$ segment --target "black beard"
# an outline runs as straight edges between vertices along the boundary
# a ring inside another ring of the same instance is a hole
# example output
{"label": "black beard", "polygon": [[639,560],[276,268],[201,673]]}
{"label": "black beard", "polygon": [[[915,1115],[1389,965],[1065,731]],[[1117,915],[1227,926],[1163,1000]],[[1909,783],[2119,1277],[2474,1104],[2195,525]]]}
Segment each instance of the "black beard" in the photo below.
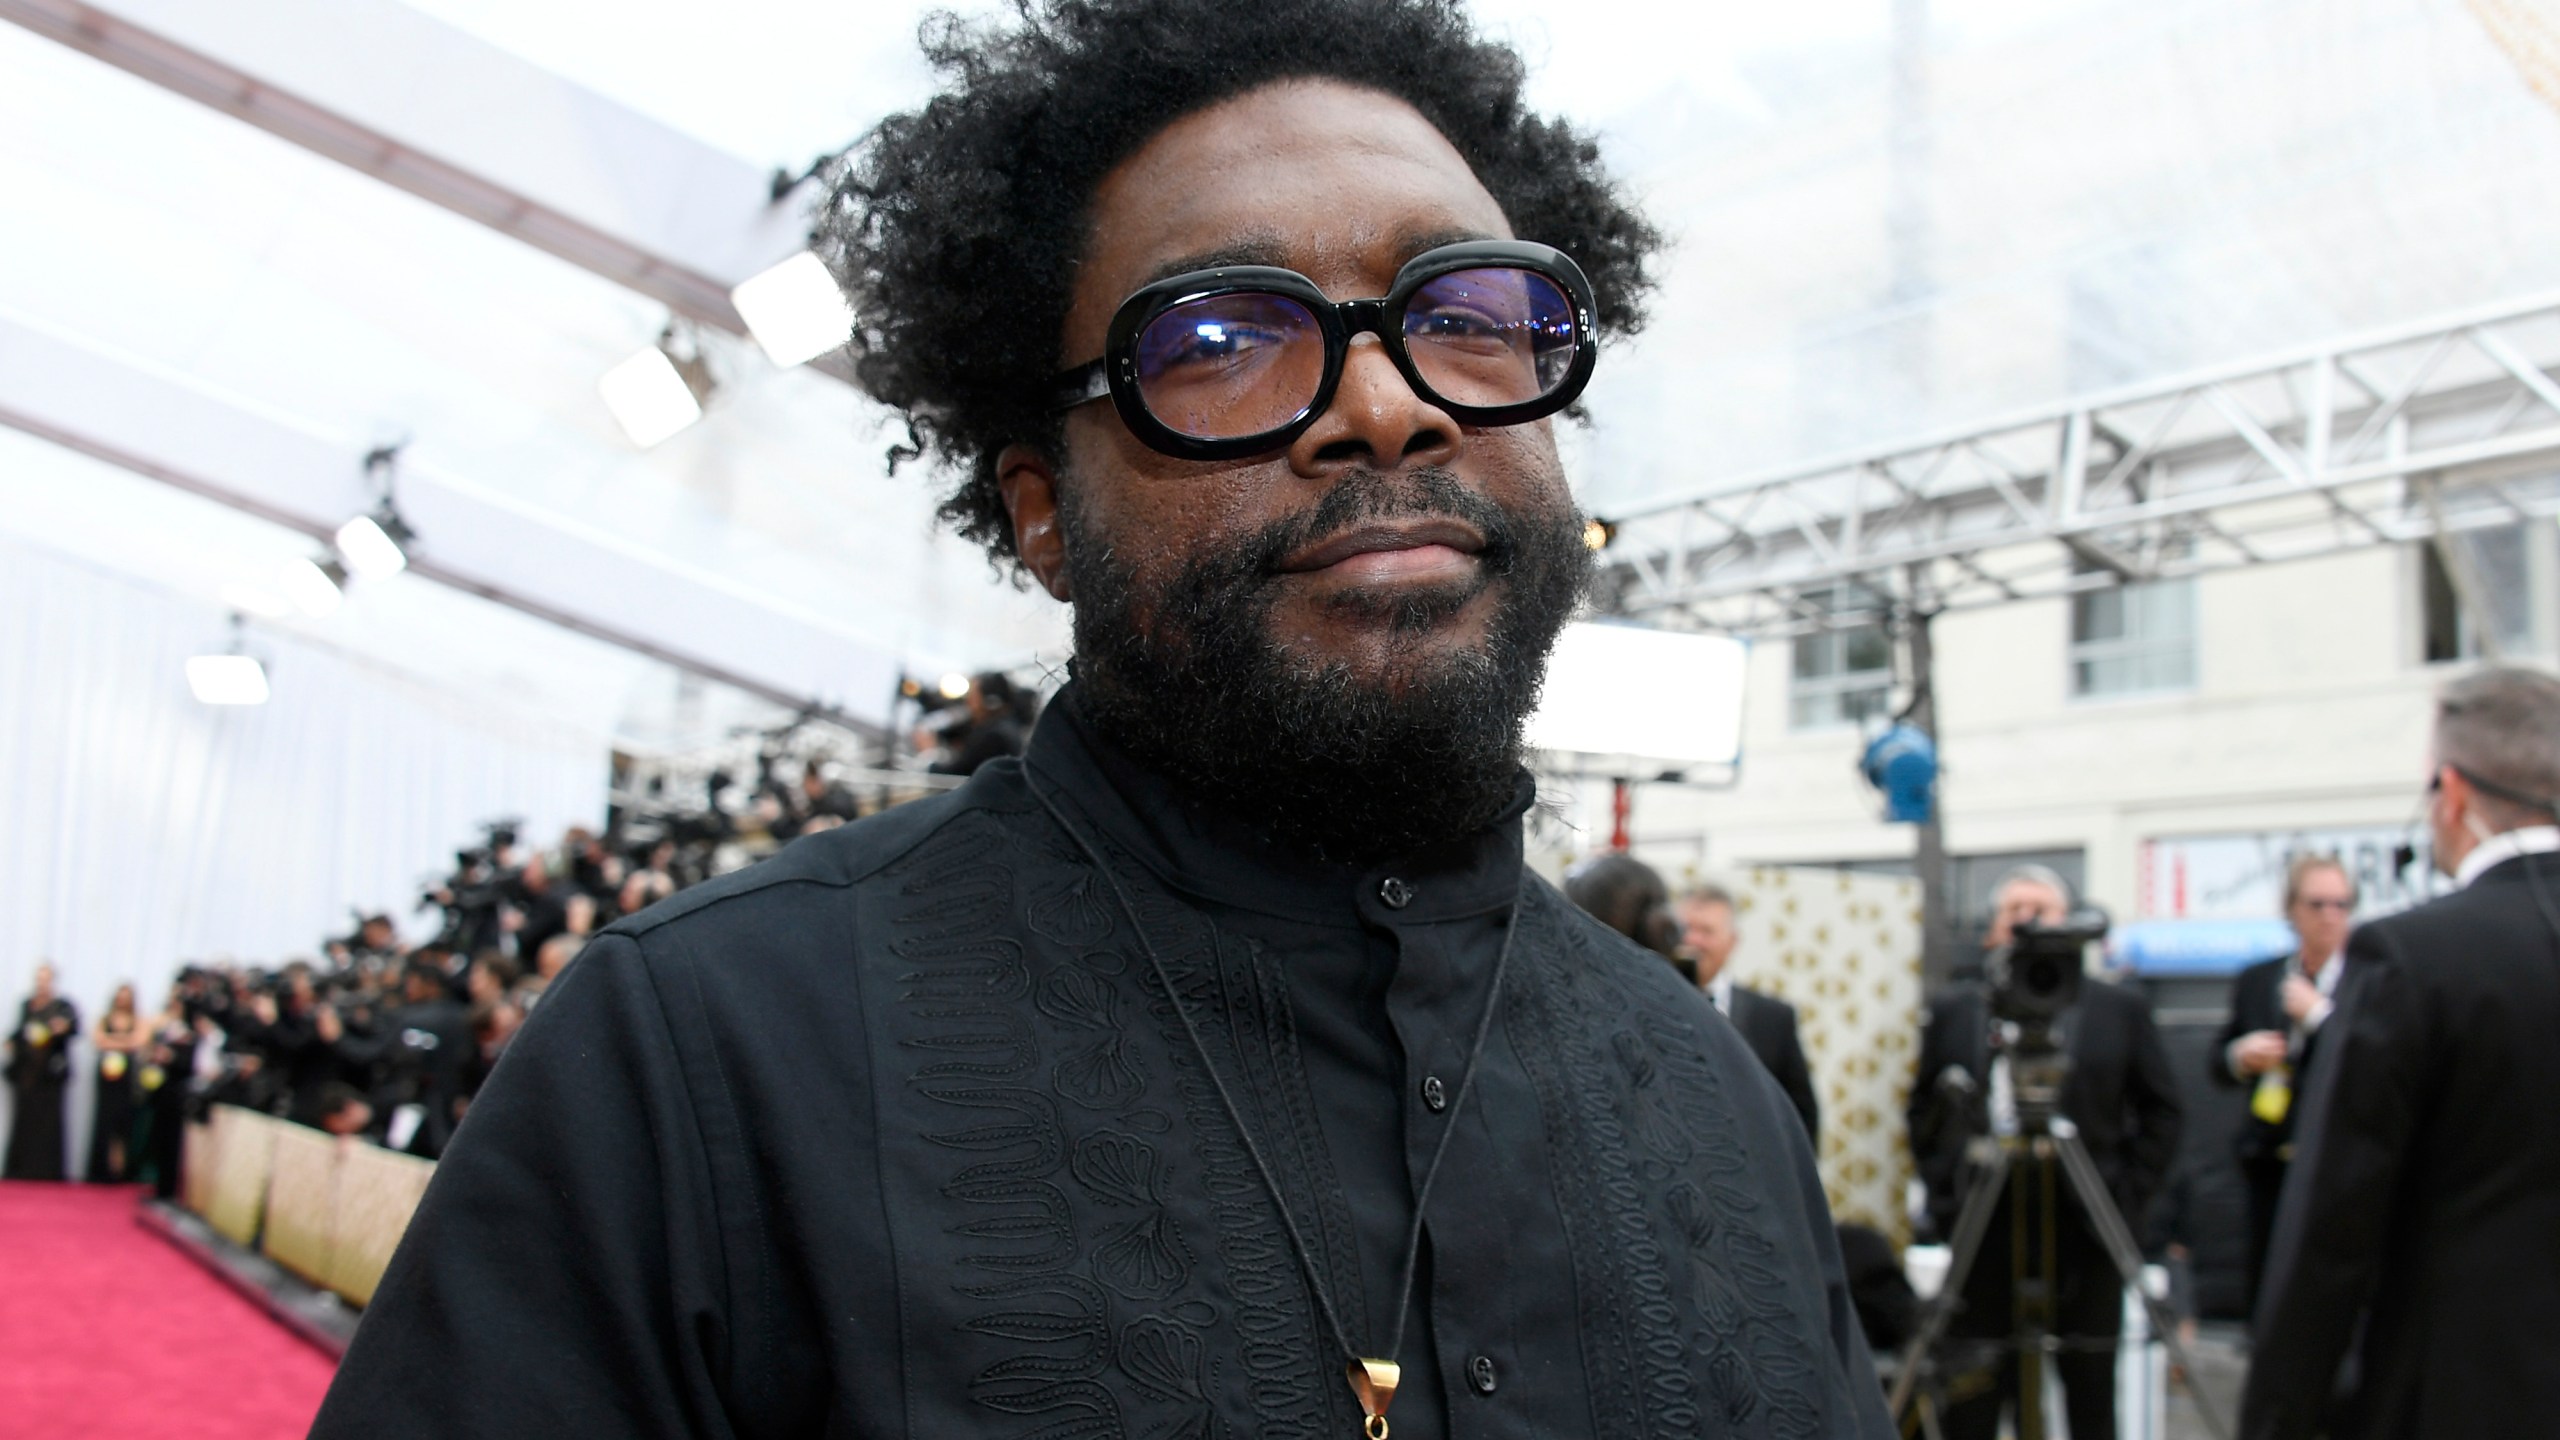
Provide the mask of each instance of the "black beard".
{"label": "black beard", "polygon": [[[1077,689],[1086,717],[1108,738],[1191,794],[1320,859],[1368,863],[1476,832],[1496,820],[1516,799],[1524,726],[1539,697],[1550,647],[1584,595],[1594,568],[1579,512],[1568,503],[1543,512],[1510,513],[1435,467],[1391,477],[1361,471],[1332,486],[1314,508],[1192,561],[1167,582],[1143,594],[1108,542],[1088,529],[1070,481],[1061,507],[1074,608]],[[1355,588],[1331,603],[1389,627],[1395,649],[1382,682],[1362,682],[1344,664],[1313,664],[1274,643],[1270,622],[1282,558],[1346,529],[1377,520],[1451,517],[1474,526],[1486,542],[1472,581],[1390,597]],[[1421,659],[1428,636],[1489,587],[1500,587],[1485,643],[1444,658]]]}

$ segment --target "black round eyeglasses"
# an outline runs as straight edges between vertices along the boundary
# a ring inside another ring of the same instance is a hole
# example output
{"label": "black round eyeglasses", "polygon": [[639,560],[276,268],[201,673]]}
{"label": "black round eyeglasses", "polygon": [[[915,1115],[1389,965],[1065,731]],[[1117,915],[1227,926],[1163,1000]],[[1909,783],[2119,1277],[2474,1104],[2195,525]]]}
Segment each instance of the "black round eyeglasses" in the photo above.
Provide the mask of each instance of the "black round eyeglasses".
{"label": "black round eyeglasses", "polygon": [[1330,406],[1353,336],[1373,333],[1414,391],[1466,426],[1505,426],[1546,418],[1572,402],[1587,384],[1596,361],[1593,291],[1579,267],[1561,251],[1531,242],[1486,240],[1436,246],[1405,263],[1385,297],[1335,302],[1294,270],[1260,266],[1223,267],[1173,276],[1141,288],[1121,304],[1109,325],[1104,356],[1062,374],[1056,404],[1061,410],[1108,396],[1133,434],[1153,449],[1182,458],[1214,460],[1264,453],[1288,445]]}

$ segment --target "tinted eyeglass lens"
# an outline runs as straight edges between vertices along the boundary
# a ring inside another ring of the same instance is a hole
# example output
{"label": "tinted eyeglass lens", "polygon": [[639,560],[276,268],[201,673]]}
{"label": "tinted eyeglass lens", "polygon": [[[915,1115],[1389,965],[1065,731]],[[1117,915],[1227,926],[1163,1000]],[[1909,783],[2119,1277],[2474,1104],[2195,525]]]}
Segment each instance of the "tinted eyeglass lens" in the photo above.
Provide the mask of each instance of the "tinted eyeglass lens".
{"label": "tinted eyeglass lens", "polygon": [[1320,323],[1303,303],[1285,296],[1253,290],[1211,295],[1172,306],[1147,323],[1134,343],[1138,394],[1155,420],[1181,435],[1204,440],[1244,438],[1273,431],[1292,423],[1312,405],[1323,380],[1326,347]]}
{"label": "tinted eyeglass lens", "polygon": [[1455,271],[1426,281],[1408,300],[1403,326],[1407,349],[1424,381],[1444,400],[1463,406],[1490,408],[1525,404],[1555,391],[1567,380],[1576,351],[1576,320],[1571,303],[1556,282],[1533,269],[1488,267]]}

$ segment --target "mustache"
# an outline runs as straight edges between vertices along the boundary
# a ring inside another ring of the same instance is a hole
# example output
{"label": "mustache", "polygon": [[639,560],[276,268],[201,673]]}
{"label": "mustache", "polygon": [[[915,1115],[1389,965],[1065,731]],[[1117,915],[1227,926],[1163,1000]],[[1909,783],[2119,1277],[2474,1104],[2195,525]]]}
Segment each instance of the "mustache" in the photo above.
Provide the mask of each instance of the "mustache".
{"label": "mustache", "polygon": [[1492,500],[1467,486],[1450,470],[1427,466],[1392,477],[1373,470],[1355,470],[1328,488],[1310,509],[1276,521],[1241,539],[1215,567],[1231,576],[1269,577],[1278,574],[1284,558],[1358,527],[1380,521],[1454,519],[1472,527],[1486,541],[1480,558],[1489,574],[1505,574],[1517,565],[1522,548],[1520,529],[1513,516]]}

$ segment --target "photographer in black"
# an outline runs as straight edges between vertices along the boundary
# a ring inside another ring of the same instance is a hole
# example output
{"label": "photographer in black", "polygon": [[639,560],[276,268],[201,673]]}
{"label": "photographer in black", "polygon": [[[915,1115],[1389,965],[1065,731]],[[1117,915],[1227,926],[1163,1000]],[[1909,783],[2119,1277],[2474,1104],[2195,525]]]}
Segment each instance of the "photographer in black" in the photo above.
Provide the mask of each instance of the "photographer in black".
{"label": "photographer in black", "polygon": [[[2174,1076],[2147,1000],[2131,991],[2090,979],[2050,1025],[2068,1067],[2057,1109],[2076,1126],[2116,1207],[2137,1234],[2175,1154],[2182,1113]],[[1978,1135],[2017,1135],[2020,1023],[1996,1016],[1990,988],[1968,982],[1939,993],[1927,1008],[1908,1120],[1912,1152],[1928,1187],[1930,1218],[1941,1238],[1951,1234],[1964,1197],[1966,1146]],[[2056,1187],[2053,1331],[2067,1341],[2053,1363],[2064,1388],[2069,1434],[2076,1440],[2114,1440],[2116,1430],[2114,1345],[2122,1325],[2123,1283],[2086,1212],[2064,1188]],[[1991,1440],[2019,1389],[2017,1357],[2007,1346],[2015,1327],[2011,1236],[2039,1233],[2046,1216],[2018,1213],[2005,1192],[1992,1216],[1981,1258],[1962,1279],[1961,1304],[1952,1321],[1943,1432],[1949,1440]],[[1994,887],[1986,950],[2003,961],[2021,926],[2062,927],[2072,912],[2068,886],[2049,868],[2019,865]]]}
{"label": "photographer in black", "polygon": [[[375,1110],[391,1116],[389,1138],[411,1153],[435,1159],[449,1140],[467,1094],[467,1080],[479,1053],[470,1009],[452,997],[447,974],[431,961],[413,958],[403,975],[402,1004],[384,1014],[371,1034],[348,1033],[335,1010],[323,1010],[319,1029],[340,1058],[375,1069]],[[418,1119],[404,1123],[397,1115],[402,1106],[418,1106]]]}
{"label": "photographer in black", "polygon": [[[596,931],[620,915],[665,898],[708,871],[714,847],[736,830],[717,809],[655,812],[637,837],[572,828],[553,851],[522,849],[512,820],[488,823],[485,843],[456,853],[455,870],[423,887],[420,907],[444,912],[438,937],[412,951],[386,915],[356,911],[352,931],[324,942],[325,962],[294,960],[273,969],[191,964],[182,968],[166,1009],[136,1052],[137,1073],[151,1077],[135,1102],[150,1118],[137,1126],[140,1177],[173,1190],[183,1120],[216,1105],[230,1105],[436,1157],[523,1019]],[[852,803],[839,786],[813,797],[813,814]],[[715,776],[715,799],[727,783]]]}
{"label": "photographer in black", "polygon": [[965,720],[941,732],[942,756],[929,767],[935,773],[968,776],[990,760],[1022,754],[1038,711],[1037,694],[1016,686],[1003,674],[990,672],[973,677],[961,702],[965,707]]}
{"label": "photographer in black", "polygon": [[376,913],[360,916],[355,933],[347,941],[348,965],[362,973],[376,974],[405,960],[408,949],[399,936],[392,920],[387,914]]}
{"label": "photographer in black", "polygon": [[510,934],[503,913],[520,888],[522,867],[516,852],[517,835],[512,821],[497,821],[487,825],[487,845],[456,852],[456,869],[451,876],[426,888],[417,905],[421,911],[431,906],[442,909],[445,920],[434,944],[467,955],[499,947]]}
{"label": "photographer in black", "polygon": [[573,895],[566,886],[554,880],[547,858],[536,852],[505,886],[500,929],[513,936],[513,953],[525,960],[537,955],[545,942],[570,928],[569,908]]}

